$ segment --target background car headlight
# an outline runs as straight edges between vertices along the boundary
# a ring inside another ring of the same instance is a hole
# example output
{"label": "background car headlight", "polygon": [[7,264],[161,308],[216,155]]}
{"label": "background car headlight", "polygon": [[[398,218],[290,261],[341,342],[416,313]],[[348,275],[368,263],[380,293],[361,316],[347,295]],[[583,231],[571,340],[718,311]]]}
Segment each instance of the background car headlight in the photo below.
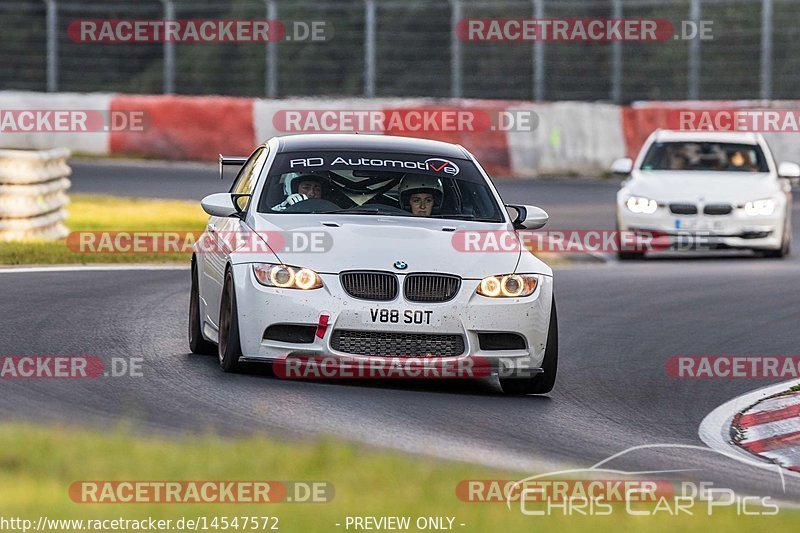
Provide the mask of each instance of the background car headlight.
{"label": "background car headlight", "polygon": [[306,290],[321,288],[323,284],[322,280],[316,272],[310,269],[276,264],[255,264],[253,270],[255,275],[260,284],[271,287]]}
{"label": "background car headlight", "polygon": [[745,214],[752,216],[767,216],[772,215],[776,207],[776,202],[772,199],[763,199],[747,202],[744,207]]}
{"label": "background car headlight", "polygon": [[482,279],[478,287],[477,292],[484,296],[495,298],[507,298],[528,296],[534,292],[538,284],[538,279],[536,275],[520,274],[489,276]]}
{"label": "background car headlight", "polygon": [[627,207],[631,212],[639,214],[654,214],[658,207],[658,203],[654,200],[642,197],[632,196],[627,199],[626,204]]}

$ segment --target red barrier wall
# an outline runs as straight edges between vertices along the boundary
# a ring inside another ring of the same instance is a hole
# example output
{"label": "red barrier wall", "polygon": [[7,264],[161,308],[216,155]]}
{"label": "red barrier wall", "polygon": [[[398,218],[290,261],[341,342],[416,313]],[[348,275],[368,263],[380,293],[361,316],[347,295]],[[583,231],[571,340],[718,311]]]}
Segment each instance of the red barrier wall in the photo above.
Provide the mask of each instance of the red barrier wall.
{"label": "red barrier wall", "polygon": [[253,121],[253,100],[248,98],[217,97],[116,95],[111,102],[111,111],[144,111],[144,131],[132,131],[112,132],[110,142],[111,155],[141,155],[151,158],[178,160],[216,160],[219,153],[242,155],[250,154],[255,147]]}

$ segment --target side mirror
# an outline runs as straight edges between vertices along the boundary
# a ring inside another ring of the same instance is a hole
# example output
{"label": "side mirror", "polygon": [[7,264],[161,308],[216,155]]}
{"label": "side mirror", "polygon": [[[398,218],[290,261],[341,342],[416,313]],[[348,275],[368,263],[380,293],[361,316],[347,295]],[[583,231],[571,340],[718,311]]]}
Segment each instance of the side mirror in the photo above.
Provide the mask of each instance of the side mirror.
{"label": "side mirror", "polygon": [[778,173],[779,177],[792,179],[796,178],[800,178],[800,165],[792,162],[781,162],[778,167]]}
{"label": "side mirror", "polygon": [[231,193],[214,193],[202,199],[201,204],[204,211],[211,216],[226,217],[234,217],[239,215],[239,211],[235,205]]}
{"label": "side mirror", "polygon": [[[534,230],[539,229],[545,226],[549,220],[549,215],[542,209],[538,207],[526,205],[506,205],[507,208],[512,216],[512,223],[516,229],[523,229]],[[511,210],[516,211],[516,216],[512,215]]]}
{"label": "side mirror", "polygon": [[613,174],[624,175],[630,174],[633,168],[633,163],[632,159],[628,158],[620,158],[613,161],[611,165],[610,170]]}

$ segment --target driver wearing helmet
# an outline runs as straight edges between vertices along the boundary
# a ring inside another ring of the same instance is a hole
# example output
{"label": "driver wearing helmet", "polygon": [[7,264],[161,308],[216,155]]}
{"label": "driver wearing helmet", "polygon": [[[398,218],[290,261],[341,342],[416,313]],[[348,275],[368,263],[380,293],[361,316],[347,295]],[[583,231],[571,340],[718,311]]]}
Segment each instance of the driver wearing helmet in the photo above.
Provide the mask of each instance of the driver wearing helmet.
{"label": "driver wearing helmet", "polygon": [[291,192],[283,202],[275,206],[272,210],[282,211],[290,206],[309,199],[321,199],[323,195],[323,188],[327,181],[324,177],[314,174],[304,174],[291,179],[290,184],[290,188]]}
{"label": "driver wearing helmet", "polygon": [[434,207],[438,207],[442,204],[443,194],[443,188],[440,180],[434,177],[418,175],[406,175],[399,185],[398,190],[401,207],[415,216],[430,216]]}

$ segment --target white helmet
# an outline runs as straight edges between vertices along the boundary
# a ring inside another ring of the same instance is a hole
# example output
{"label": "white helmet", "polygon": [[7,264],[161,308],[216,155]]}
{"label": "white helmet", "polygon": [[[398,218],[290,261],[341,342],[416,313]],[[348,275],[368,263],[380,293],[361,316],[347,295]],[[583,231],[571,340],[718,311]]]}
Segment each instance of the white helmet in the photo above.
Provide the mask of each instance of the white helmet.
{"label": "white helmet", "polygon": [[324,188],[330,184],[330,179],[325,176],[323,176],[316,174],[307,174],[293,173],[284,178],[284,194],[287,196],[297,193],[300,182],[305,181],[314,181],[320,184]]}
{"label": "white helmet", "polygon": [[443,187],[439,178],[415,174],[409,174],[403,178],[398,187],[399,198],[401,206],[408,208],[410,205],[410,198],[412,194],[419,193],[428,193],[432,194],[434,201],[434,206],[437,207],[441,205],[443,194]]}

